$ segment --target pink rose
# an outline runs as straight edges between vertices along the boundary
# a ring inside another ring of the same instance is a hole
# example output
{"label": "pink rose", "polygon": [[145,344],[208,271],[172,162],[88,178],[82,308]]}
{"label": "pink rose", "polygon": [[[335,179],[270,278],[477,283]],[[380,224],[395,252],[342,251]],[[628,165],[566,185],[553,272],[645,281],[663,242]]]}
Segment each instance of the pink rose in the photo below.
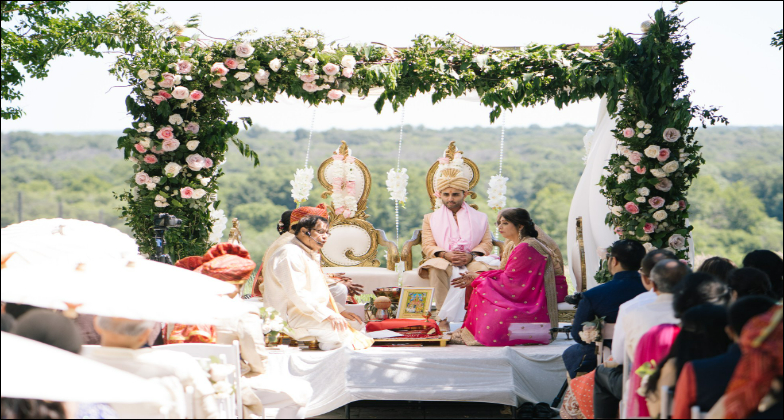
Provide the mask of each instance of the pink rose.
{"label": "pink rose", "polygon": [[665,192],[669,192],[672,187],[672,181],[667,178],[661,178],[659,182],[654,186],[656,189]]}
{"label": "pink rose", "polygon": [[339,154],[336,154],[332,155],[333,160],[335,160],[342,161],[344,158],[344,156]]}
{"label": "pink rose", "polygon": [[162,150],[156,149],[158,148],[154,145],[153,144],[149,150],[155,154],[161,154],[165,152]]}
{"label": "pink rose", "polygon": [[191,72],[192,68],[192,64],[187,60],[179,60],[177,63],[177,72],[181,74],[186,74]]}
{"label": "pink rose", "polygon": [[668,158],[669,159],[671,153],[669,148],[661,148],[659,152],[657,159],[661,162],[665,162]]}
{"label": "pink rose", "polygon": [[171,152],[175,150],[180,146],[180,142],[176,139],[174,138],[170,138],[172,139],[167,139],[162,142],[162,148],[164,152]]}
{"label": "pink rose", "polygon": [[331,63],[327,63],[322,69],[323,69],[324,73],[330,76],[337,75],[340,70],[339,66],[335,64]]}
{"label": "pink rose", "polygon": [[624,206],[625,210],[630,213],[633,214],[638,214],[639,212],[639,207],[635,204],[632,202],[627,202]]}
{"label": "pink rose", "polygon": [[192,154],[186,157],[186,163],[192,171],[199,171],[204,168],[204,159],[201,155],[197,154]]}
{"label": "pink rose", "polygon": [[195,101],[199,101],[199,100],[203,99],[204,95],[201,91],[197,90],[195,90],[190,93],[190,98]]}
{"label": "pink rose", "polygon": [[337,176],[332,178],[330,183],[333,185],[340,186],[343,184],[343,178],[339,176]]}
{"label": "pink rose", "polygon": [[194,192],[193,188],[189,187],[184,187],[180,189],[180,196],[184,199],[192,198]]}
{"label": "pink rose", "polygon": [[138,143],[137,142],[134,146],[134,147],[138,153],[144,153],[148,150],[144,148],[142,144]]}
{"label": "pink rose", "polygon": [[304,74],[300,75],[300,80],[307,83],[311,83],[318,79],[320,77],[312,71],[309,72]]}
{"label": "pink rose", "polygon": [[172,95],[175,99],[182,100],[188,98],[189,94],[190,93],[186,87],[182,86],[178,86],[172,91]]}
{"label": "pink rose", "polygon": [[211,67],[211,73],[215,73],[221,76],[225,76],[229,71],[229,70],[224,64],[220,62],[215,62]]}
{"label": "pink rose", "polygon": [[656,196],[654,196],[648,200],[648,202],[653,208],[658,209],[662,207],[665,203],[665,201],[662,197]]}
{"label": "pink rose", "polygon": [[356,158],[352,156],[347,156],[345,159],[346,163],[351,164],[353,164],[354,163]]}
{"label": "pink rose", "polygon": [[626,138],[630,138],[634,136],[634,129],[629,127],[627,127],[622,131],[622,135]]}
{"label": "pink rose", "polygon": [[213,166],[213,162],[212,159],[208,158],[204,158],[204,168],[210,168]]}
{"label": "pink rose", "polygon": [[148,164],[153,164],[158,162],[158,158],[156,156],[151,154],[148,154],[144,156],[144,162]]}
{"label": "pink rose", "polygon": [[681,210],[685,210],[687,206],[687,204],[685,200],[679,200],[679,209]]}
{"label": "pink rose", "polygon": [[335,89],[333,89],[328,92],[328,98],[332,100],[338,100],[344,96],[343,92],[339,90]]}
{"label": "pink rose", "polygon": [[655,225],[652,223],[646,223],[643,228],[643,231],[647,234],[653,233],[655,229]]}
{"label": "pink rose", "polygon": [[175,84],[175,75],[167,72],[162,74],[163,81],[162,79],[162,81],[158,83],[160,87],[165,88],[172,88]]}
{"label": "pink rose", "polygon": [[635,167],[634,165],[634,170],[637,174],[641,174],[641,175],[646,173],[647,169],[638,165],[636,165]]}
{"label": "pink rose", "polygon": [[135,182],[139,185],[143,185],[148,183],[151,182],[151,177],[146,173],[142,171],[135,174]]}
{"label": "pink rose", "polygon": [[194,134],[198,133],[200,128],[198,123],[194,122],[189,122],[184,129],[184,131],[189,132]]}
{"label": "pink rose", "polygon": [[346,211],[346,208],[342,206],[335,208],[335,213],[338,214],[342,214],[345,209]]}
{"label": "pink rose", "polygon": [[350,210],[347,209],[342,212],[344,218],[350,218],[351,216],[352,215]]}
{"label": "pink rose", "polygon": [[225,66],[230,69],[236,69],[238,65],[238,61],[236,59],[232,58],[227,58],[224,62]]}
{"label": "pink rose", "polygon": [[450,163],[450,159],[447,157],[441,157],[443,158],[438,158],[438,160],[439,164],[443,164],[445,165]]}
{"label": "pink rose", "polygon": [[681,135],[680,131],[674,128],[668,128],[664,130],[663,135],[663,139],[669,142],[674,142],[678,140],[681,136]]}
{"label": "pink rose", "polygon": [[355,181],[350,181],[346,183],[345,192],[348,194],[352,195],[355,193],[356,183]]}
{"label": "pink rose", "polygon": [[157,138],[162,140],[173,139],[174,137],[173,128],[170,126],[166,126],[162,128],[156,133]]}
{"label": "pink rose", "polygon": [[623,236],[624,232],[623,228],[619,227],[615,227],[614,232],[615,234],[619,236]]}
{"label": "pink rose", "polygon": [[314,83],[309,82],[305,82],[304,84],[303,82],[303,88],[306,92],[313,93],[319,90],[319,87]]}
{"label": "pink rose", "polygon": [[171,94],[164,90],[159,90],[157,94],[164,97],[166,99],[172,98]]}
{"label": "pink rose", "polygon": [[255,49],[250,43],[246,42],[238,44],[235,47],[235,54],[240,57],[246,58],[251,56]]}
{"label": "pink rose", "polygon": [[152,101],[157,105],[161,105],[159,104],[166,100],[166,98],[160,95],[155,95],[152,97]]}
{"label": "pink rose", "polygon": [[629,162],[633,165],[635,165],[639,164],[642,158],[642,154],[641,153],[637,151],[632,151],[634,152],[629,153],[628,158]]}
{"label": "pink rose", "polygon": [[343,78],[344,77],[349,78],[353,77],[354,71],[354,69],[352,68],[344,68],[342,71]]}
{"label": "pink rose", "polygon": [[212,83],[212,85],[218,88],[222,88],[223,86],[223,82],[227,80],[227,78],[225,77],[221,77],[220,79]]}

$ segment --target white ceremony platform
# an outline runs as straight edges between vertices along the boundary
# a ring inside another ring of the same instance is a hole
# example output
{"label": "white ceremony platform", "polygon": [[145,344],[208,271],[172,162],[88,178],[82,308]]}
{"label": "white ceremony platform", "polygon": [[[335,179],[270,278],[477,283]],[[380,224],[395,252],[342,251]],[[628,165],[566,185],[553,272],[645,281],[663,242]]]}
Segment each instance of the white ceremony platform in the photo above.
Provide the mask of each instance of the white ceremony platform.
{"label": "white ceremony platform", "polygon": [[564,350],[575,342],[560,334],[558,339],[549,345],[502,347],[485,347],[460,345],[413,347],[374,347],[361,351],[342,349],[331,351],[312,351],[283,347],[269,349],[268,371],[288,374],[306,379],[313,387],[313,395],[307,408],[307,417],[324,414],[352,402],[362,400],[459,401],[492,403],[516,406],[526,401],[551,403],[567,376],[561,357]]}

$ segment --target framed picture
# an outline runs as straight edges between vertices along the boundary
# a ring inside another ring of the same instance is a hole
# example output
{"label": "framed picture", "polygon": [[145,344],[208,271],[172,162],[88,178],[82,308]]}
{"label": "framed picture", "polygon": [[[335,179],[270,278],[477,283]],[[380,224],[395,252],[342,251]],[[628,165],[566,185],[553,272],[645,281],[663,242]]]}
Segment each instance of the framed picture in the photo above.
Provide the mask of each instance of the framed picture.
{"label": "framed picture", "polygon": [[425,288],[403,287],[398,307],[397,318],[405,319],[418,318],[425,318],[431,307],[434,292],[434,288]]}

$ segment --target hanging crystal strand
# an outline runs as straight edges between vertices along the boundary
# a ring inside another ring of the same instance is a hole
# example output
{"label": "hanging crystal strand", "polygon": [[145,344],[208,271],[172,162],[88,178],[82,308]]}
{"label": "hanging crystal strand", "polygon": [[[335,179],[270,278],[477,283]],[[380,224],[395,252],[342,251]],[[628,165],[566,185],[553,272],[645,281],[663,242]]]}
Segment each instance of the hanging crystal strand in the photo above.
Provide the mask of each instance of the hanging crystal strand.
{"label": "hanging crystal strand", "polygon": [[[501,135],[500,141],[499,164],[499,168],[498,175],[500,176],[502,175],[503,161],[504,146],[505,136],[505,131],[506,115],[507,113],[505,109],[502,114],[502,118]],[[497,225],[495,234],[497,238],[499,235],[499,230]],[[499,252],[500,254],[500,249]]]}
{"label": "hanging crystal strand", "polygon": [[[405,105],[402,106],[401,113],[401,120],[399,136],[398,152],[397,161],[397,170],[399,173],[400,167],[402,148],[403,132],[405,113]],[[395,230],[396,234],[395,236],[396,240],[395,242],[399,251],[401,248],[400,244],[399,229],[399,200],[395,200]],[[402,266],[403,262],[399,261],[396,266],[396,270],[399,274],[399,285],[402,286]]]}
{"label": "hanging crystal strand", "polygon": [[309,159],[309,155],[311,144],[314,125],[316,113],[317,108],[315,106],[313,109],[312,115],[309,135],[307,147],[306,152],[305,163],[304,167],[307,168],[308,166]]}

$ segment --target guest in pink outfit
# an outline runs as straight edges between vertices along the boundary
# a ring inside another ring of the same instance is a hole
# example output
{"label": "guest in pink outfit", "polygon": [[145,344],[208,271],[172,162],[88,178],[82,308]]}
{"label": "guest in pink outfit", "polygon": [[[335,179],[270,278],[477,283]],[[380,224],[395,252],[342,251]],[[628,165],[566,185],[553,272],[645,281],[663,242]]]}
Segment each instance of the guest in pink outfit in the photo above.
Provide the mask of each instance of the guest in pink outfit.
{"label": "guest in pink outfit", "polygon": [[550,340],[550,328],[557,325],[557,297],[554,268],[554,252],[537,238],[538,232],[526,209],[503,209],[498,218],[499,233],[515,245],[512,251],[505,257],[505,269],[484,272],[471,282],[472,276],[466,276],[453,280],[456,286],[465,287],[470,284],[473,288],[463,327],[458,333],[466,344],[479,344],[489,346],[503,346],[525,344],[548,344]]}

